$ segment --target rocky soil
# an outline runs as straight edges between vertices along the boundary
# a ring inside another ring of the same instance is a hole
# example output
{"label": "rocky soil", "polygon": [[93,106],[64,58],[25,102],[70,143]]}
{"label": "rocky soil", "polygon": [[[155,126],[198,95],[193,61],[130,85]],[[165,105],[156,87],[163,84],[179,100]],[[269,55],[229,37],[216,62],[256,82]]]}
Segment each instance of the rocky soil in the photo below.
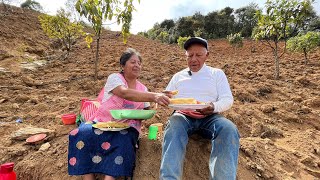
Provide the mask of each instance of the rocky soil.
{"label": "rocky soil", "polygon": [[[69,176],[67,172],[67,156],[68,134],[77,125],[62,125],[61,115],[67,113],[78,113],[81,99],[86,98],[94,99],[104,84],[109,74],[120,70],[119,61],[120,54],[129,46],[139,50],[143,58],[143,70],[140,80],[152,91],[161,92],[174,73],[186,67],[184,51],[176,45],[165,44],[134,35],[130,37],[126,46],[117,32],[106,31],[102,33],[98,81],[94,81],[94,50],[87,48],[85,42],[81,39],[77,42],[67,58],[63,59],[63,53],[56,48],[54,43],[43,33],[37,18],[39,14],[32,11],[13,7],[5,8],[0,5],[0,132],[1,136],[0,147],[0,163],[15,162],[15,170],[19,178],[24,180],[81,179],[80,177]],[[301,54],[284,54],[280,61],[280,80],[274,80],[274,64],[271,49],[258,42],[245,40],[243,48],[233,49],[225,39],[209,41],[210,47],[210,56],[207,64],[224,70],[228,77],[235,100],[233,108],[223,114],[237,125],[241,134],[241,142],[238,173],[238,180],[264,179],[311,180],[320,179],[320,49],[310,54],[309,64],[305,65]],[[172,110],[165,107],[158,107],[156,116],[143,122],[145,127],[140,141],[134,178],[138,180],[147,180],[158,179],[161,154],[161,134],[156,141],[147,140],[147,126],[153,123],[165,123]],[[208,161],[210,153],[210,142],[194,135],[188,144],[185,162],[183,179],[201,180],[209,178]],[[29,135],[44,132],[48,135],[45,140],[37,144],[29,144],[24,141]]]}

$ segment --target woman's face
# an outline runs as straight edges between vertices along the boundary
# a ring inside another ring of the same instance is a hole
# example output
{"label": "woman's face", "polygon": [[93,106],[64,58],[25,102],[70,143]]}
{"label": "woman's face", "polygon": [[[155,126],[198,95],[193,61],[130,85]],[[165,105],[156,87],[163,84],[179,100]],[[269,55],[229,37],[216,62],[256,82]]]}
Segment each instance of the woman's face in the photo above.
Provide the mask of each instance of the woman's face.
{"label": "woman's face", "polygon": [[129,76],[133,76],[137,78],[140,74],[141,70],[141,62],[138,56],[136,55],[132,55],[130,59],[127,61],[123,67],[124,73],[125,74]]}

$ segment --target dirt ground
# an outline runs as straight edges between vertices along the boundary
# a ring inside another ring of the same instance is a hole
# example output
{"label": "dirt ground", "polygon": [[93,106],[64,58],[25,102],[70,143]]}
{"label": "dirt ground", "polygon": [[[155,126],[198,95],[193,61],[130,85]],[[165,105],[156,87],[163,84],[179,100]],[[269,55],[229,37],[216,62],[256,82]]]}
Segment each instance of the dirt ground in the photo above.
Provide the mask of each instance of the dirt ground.
{"label": "dirt ground", "polygon": [[[15,162],[15,170],[20,180],[82,179],[75,176],[69,176],[67,172],[67,157],[68,133],[77,125],[62,125],[61,115],[67,113],[78,113],[81,99],[86,98],[94,99],[104,84],[109,74],[120,70],[118,61],[121,53],[129,46],[139,50],[143,58],[143,70],[140,80],[152,91],[161,92],[174,73],[186,67],[184,51],[176,45],[165,44],[134,35],[129,38],[128,43],[124,45],[118,32],[102,31],[99,72],[98,80],[94,82],[94,51],[86,47],[84,40],[79,40],[67,58],[63,60],[60,52],[42,31],[35,12],[12,7],[8,10],[0,6],[0,132],[1,136],[0,147],[0,163]],[[301,54],[284,54],[280,61],[280,80],[273,79],[274,65],[271,49],[258,42],[246,40],[242,48],[235,50],[224,40],[211,40],[209,44],[210,57],[207,64],[224,70],[228,77],[235,100],[233,108],[223,114],[238,126],[241,136],[241,144],[237,179],[242,180],[264,179],[309,180],[320,179],[320,49],[309,55],[309,64],[305,65]],[[164,107],[158,107],[156,116],[143,122],[145,126],[137,154],[137,164],[134,174],[134,180],[158,180],[161,154],[161,135],[156,141],[147,140],[147,128],[150,124],[159,122],[165,124],[172,110]],[[208,141],[193,135],[189,142],[184,167],[183,180],[200,180],[209,178],[208,163],[211,145]],[[24,141],[26,137],[16,138],[17,130],[29,127],[48,129],[48,137],[39,144],[29,144]],[[45,143],[51,147],[39,149]],[[19,118],[22,122],[16,122]]]}

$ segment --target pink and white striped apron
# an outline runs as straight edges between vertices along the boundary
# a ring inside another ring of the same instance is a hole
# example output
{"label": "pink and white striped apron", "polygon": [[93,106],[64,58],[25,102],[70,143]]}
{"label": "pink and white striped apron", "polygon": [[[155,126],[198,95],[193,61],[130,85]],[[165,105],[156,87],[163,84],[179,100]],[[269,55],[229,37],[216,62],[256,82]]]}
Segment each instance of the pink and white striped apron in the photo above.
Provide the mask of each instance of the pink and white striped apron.
{"label": "pink and white striped apron", "polygon": [[[126,119],[124,120],[115,120],[111,115],[109,110],[116,109],[144,109],[144,102],[137,102],[126,100],[115,95],[113,95],[108,99],[104,102],[100,102],[105,98],[101,98],[106,95],[104,93],[103,95],[104,89],[102,89],[97,100],[99,101],[101,105],[98,109],[94,114],[94,115],[89,118],[90,121],[106,122],[110,121],[114,121],[128,123],[129,126],[133,127],[139,131],[137,132],[141,132],[141,121],[139,120]],[[136,84],[136,88],[135,90],[141,91],[145,91],[146,87],[140,82],[137,79]],[[125,84],[127,88],[129,86],[128,85],[125,79],[122,74],[119,73],[118,75]]]}

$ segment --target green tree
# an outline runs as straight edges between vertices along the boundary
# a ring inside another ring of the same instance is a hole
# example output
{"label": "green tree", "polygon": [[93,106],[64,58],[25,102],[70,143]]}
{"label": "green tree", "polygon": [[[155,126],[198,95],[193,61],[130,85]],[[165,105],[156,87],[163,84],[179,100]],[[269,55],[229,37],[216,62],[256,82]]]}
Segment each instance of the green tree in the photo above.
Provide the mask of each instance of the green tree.
{"label": "green tree", "polygon": [[175,26],[175,24],[173,20],[171,19],[168,20],[166,19],[160,23],[160,27],[165,29],[168,30],[173,27]]}
{"label": "green tree", "polygon": [[[313,7],[311,6],[312,0],[302,0],[304,1],[292,0],[289,1],[285,0],[267,0],[265,5],[266,9],[266,14],[262,14],[262,11],[257,11],[256,15],[258,19],[258,24],[253,33],[253,38],[257,40],[261,40],[264,44],[268,46],[272,49],[275,63],[275,78],[279,80],[280,74],[279,60],[284,53],[286,48],[286,41],[289,36],[290,38],[290,33],[294,32],[294,29],[301,27],[303,24],[303,20],[307,18],[307,12]],[[284,40],[284,46],[282,55],[279,51],[279,44],[280,40]]]}
{"label": "green tree", "polygon": [[62,44],[64,48],[62,48],[67,50],[67,56],[72,46],[76,41],[76,39],[84,35],[83,28],[79,23],[73,23],[69,21],[70,14],[65,12],[62,8],[57,12],[57,16],[52,16],[45,14],[43,14],[38,17],[42,28],[45,33],[49,38],[58,39]]}
{"label": "green tree", "polygon": [[214,11],[207,14],[204,19],[204,24],[205,24],[204,28],[209,39],[216,38],[224,38],[229,34],[233,33],[235,25],[235,18],[233,13],[233,9],[229,7],[227,7],[219,11]]}
{"label": "green tree", "polygon": [[208,38],[210,39],[214,38],[218,38],[218,27],[219,21],[218,23],[219,19],[219,16],[217,11],[215,11],[208,13],[205,17],[205,24],[204,28],[207,34],[208,34]]}
{"label": "green tree", "polygon": [[177,34],[175,30],[175,27],[170,28],[168,31],[169,35],[168,39],[169,37],[169,42],[170,44],[177,43],[177,40],[179,36]]}
{"label": "green tree", "polygon": [[219,11],[219,20],[218,33],[220,38],[224,38],[225,37],[229,34],[230,34],[234,31],[235,19],[233,12],[234,12],[234,9],[229,7],[227,7]]}
{"label": "green tree", "polygon": [[307,31],[319,31],[320,33],[320,18],[319,16],[311,20],[307,27]]}
{"label": "green tree", "polygon": [[198,31],[199,29],[201,29],[199,30],[204,29],[205,23],[205,18],[200,12],[196,12],[193,16],[191,16],[192,21],[193,19],[193,27],[192,27],[194,31]]}
{"label": "green tree", "polygon": [[22,8],[29,9],[37,11],[42,11],[43,9],[39,2],[38,2],[31,0],[27,0],[21,4],[20,7]]}
{"label": "green tree", "polygon": [[207,34],[204,28],[205,26],[205,16],[203,16],[200,12],[196,12],[193,16],[191,16],[192,21],[193,19],[193,24],[192,28],[193,30],[193,35],[197,37],[201,37],[207,39]]}
{"label": "green tree", "polygon": [[[92,25],[95,32],[96,44],[96,50],[95,57],[96,55],[95,64],[95,80],[97,80],[98,75],[99,53],[99,48],[100,38],[102,27],[102,23],[107,20],[111,21],[112,19],[116,19],[118,24],[122,24],[122,30],[123,42],[126,43],[129,36],[130,24],[132,20],[132,11],[136,9],[134,9],[133,0],[126,0],[122,1],[118,0],[78,0],[76,4],[76,8],[79,13],[87,18]],[[137,1],[140,3],[140,0]]]}
{"label": "green tree", "polygon": [[305,64],[309,63],[308,62],[308,58],[307,57],[309,52],[310,52],[316,49],[318,45],[319,43],[320,45],[320,32],[311,32],[311,31],[304,34],[299,34],[298,36],[290,38],[287,43],[288,43],[288,48],[290,51],[297,52],[302,52],[304,55]]}
{"label": "green tree", "polygon": [[[312,30],[310,29],[310,25],[315,21],[316,21],[318,17],[317,14],[312,5],[309,6],[311,7],[303,9],[304,18],[298,19],[296,20],[300,23],[297,24],[301,24],[301,26],[296,28],[295,27],[291,27],[292,31],[293,31],[290,37],[292,37],[297,36],[300,32],[305,31],[314,31],[314,29]],[[315,0],[310,0],[311,3],[315,2],[313,1]],[[307,2],[306,0],[305,4]]]}
{"label": "green tree", "polygon": [[181,17],[181,19],[180,17],[176,23],[175,28],[176,33],[178,37],[181,36],[181,37],[194,36],[193,31],[195,30],[191,27],[193,27],[193,20],[189,17]]}
{"label": "green tree", "polygon": [[252,32],[253,28],[257,25],[257,19],[255,16],[256,11],[258,11],[259,10],[258,5],[254,3],[250,3],[249,5],[235,10],[236,22],[235,32],[239,32],[245,37],[251,37]]}

